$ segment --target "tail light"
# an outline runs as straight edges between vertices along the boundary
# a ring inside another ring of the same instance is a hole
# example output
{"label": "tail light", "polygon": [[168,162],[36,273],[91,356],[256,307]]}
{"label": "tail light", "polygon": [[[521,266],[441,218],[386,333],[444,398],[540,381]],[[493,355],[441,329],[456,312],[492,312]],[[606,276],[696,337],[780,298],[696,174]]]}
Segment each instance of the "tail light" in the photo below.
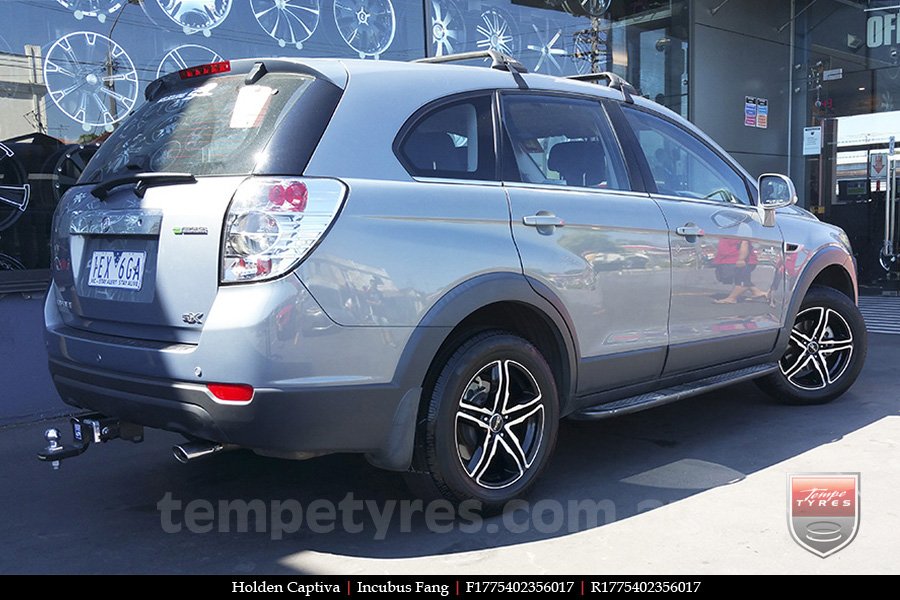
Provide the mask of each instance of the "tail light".
{"label": "tail light", "polygon": [[312,179],[253,177],[244,181],[237,190],[227,213],[224,226],[221,279],[222,283],[258,281],[274,278],[293,270],[325,233],[339,210],[346,194],[345,187],[338,181],[330,179]]}

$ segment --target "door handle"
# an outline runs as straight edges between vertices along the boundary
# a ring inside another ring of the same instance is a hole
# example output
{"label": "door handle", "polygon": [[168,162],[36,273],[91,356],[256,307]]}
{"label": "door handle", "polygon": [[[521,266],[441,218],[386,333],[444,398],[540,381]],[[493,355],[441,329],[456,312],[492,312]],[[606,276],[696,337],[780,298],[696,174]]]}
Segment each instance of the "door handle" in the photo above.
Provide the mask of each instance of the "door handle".
{"label": "door handle", "polygon": [[676,229],[676,233],[681,236],[688,237],[701,237],[705,235],[703,229],[693,224],[686,224],[685,226],[677,227]]}
{"label": "door handle", "polygon": [[565,221],[552,214],[546,213],[540,213],[535,215],[525,216],[523,218],[523,225],[537,227],[561,227],[565,225]]}

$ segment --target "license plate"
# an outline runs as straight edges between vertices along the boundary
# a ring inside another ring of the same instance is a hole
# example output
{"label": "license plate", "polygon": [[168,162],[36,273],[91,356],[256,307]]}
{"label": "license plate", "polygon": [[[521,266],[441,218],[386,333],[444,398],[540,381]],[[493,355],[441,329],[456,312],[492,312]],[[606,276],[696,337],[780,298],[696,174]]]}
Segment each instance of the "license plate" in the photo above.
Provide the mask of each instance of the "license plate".
{"label": "license plate", "polygon": [[145,258],[145,252],[135,252],[123,251],[119,252],[105,251],[94,251],[90,260],[88,286],[101,287],[120,288],[134,290],[141,290]]}

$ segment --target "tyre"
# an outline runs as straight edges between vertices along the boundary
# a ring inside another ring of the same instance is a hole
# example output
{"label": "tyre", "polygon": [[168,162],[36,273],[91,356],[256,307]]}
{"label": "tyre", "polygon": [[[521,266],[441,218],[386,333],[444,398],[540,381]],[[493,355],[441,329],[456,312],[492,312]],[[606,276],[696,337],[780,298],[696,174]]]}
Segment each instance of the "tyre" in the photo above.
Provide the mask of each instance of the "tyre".
{"label": "tyre", "polygon": [[759,386],[775,398],[789,404],[809,405],[826,403],[843,394],[856,380],[864,363],[867,350],[867,334],[863,318],[856,305],[845,295],[831,288],[813,286],[808,292],[801,305],[792,328],[788,347],[779,362],[779,371],[757,381]]}
{"label": "tyre", "polygon": [[[538,477],[548,462],[556,441],[559,417],[557,388],[550,367],[536,347],[522,338],[502,331],[490,331],[477,334],[462,343],[440,368],[439,374],[425,400],[425,418],[417,437],[416,462],[428,473],[421,475],[442,495],[453,502],[476,501],[487,511],[496,510],[509,500],[522,496]],[[422,481],[410,485],[416,493],[423,493]]]}

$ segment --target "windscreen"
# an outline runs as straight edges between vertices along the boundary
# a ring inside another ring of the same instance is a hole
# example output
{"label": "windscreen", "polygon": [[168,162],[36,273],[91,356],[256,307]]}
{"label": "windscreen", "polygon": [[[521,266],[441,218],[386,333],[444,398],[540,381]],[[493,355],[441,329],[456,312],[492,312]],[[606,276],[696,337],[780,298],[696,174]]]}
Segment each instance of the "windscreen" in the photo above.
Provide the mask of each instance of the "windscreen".
{"label": "windscreen", "polygon": [[252,172],[274,131],[280,118],[310,87],[315,78],[304,75],[285,73],[271,73],[254,85],[244,85],[244,74],[201,79],[195,84],[160,93],[159,97],[146,103],[125,121],[100,148],[79,179],[80,184],[97,183],[145,172],[186,172],[195,175],[244,175]]}

